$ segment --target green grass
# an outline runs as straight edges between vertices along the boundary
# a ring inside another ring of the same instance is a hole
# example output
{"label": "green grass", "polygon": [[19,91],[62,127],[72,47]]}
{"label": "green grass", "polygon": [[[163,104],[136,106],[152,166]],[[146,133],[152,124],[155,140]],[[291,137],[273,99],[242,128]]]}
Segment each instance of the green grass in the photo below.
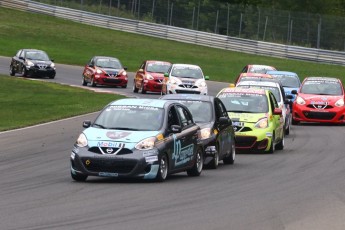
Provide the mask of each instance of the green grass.
{"label": "green grass", "polygon": [[117,31],[85,25],[45,15],[23,12],[0,7],[0,55],[5,56],[13,56],[19,48],[36,48],[46,50],[51,57],[58,63],[72,64],[77,65],[83,65],[94,55],[106,55],[118,57],[130,72],[134,72],[139,66],[144,59],[152,59],[165,60],[173,62],[191,63],[200,65],[203,69],[206,75],[210,76],[210,80],[228,82],[232,82],[244,66],[249,63],[273,65],[280,70],[292,71],[298,73],[302,79],[307,76],[327,76],[338,77],[345,81],[344,74],[345,70],[344,66],[321,64],[246,54],[207,47],[188,44],[140,35]]}
{"label": "green grass", "polygon": [[29,80],[21,78],[16,78],[0,75],[0,90],[1,94],[0,105],[1,108],[0,113],[0,131],[23,127],[50,121],[74,116],[91,112],[99,111],[101,109],[108,103],[112,101],[124,97],[118,95],[107,93],[98,93],[85,89],[41,81]]}

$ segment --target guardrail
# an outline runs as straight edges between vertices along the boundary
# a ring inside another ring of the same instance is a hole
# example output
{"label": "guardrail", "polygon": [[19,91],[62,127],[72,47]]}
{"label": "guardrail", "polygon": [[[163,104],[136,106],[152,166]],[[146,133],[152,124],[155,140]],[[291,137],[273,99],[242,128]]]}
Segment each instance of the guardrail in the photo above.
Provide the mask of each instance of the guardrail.
{"label": "guardrail", "polygon": [[133,20],[87,12],[73,9],[44,4],[27,0],[0,0],[0,6],[29,12],[46,14],[60,18],[68,19],[76,22],[116,30],[140,34],[177,41],[216,48],[241,52],[260,55],[284,58],[330,64],[345,65],[345,52],[326,50],[285,45],[238,38],[221,35],[165,25]]}

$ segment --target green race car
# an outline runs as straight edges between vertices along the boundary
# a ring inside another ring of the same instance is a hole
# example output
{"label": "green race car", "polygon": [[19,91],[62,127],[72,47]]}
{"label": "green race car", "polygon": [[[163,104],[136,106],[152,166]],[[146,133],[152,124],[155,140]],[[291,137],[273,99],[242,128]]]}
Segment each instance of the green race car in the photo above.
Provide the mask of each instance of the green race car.
{"label": "green race car", "polygon": [[217,97],[221,99],[227,110],[229,115],[233,122],[233,126],[235,130],[236,142],[236,149],[239,150],[257,151],[264,152],[273,153],[276,149],[281,151],[284,147],[284,128],[283,130],[284,121],[281,110],[272,92],[268,90],[252,88],[224,88],[218,93]]}

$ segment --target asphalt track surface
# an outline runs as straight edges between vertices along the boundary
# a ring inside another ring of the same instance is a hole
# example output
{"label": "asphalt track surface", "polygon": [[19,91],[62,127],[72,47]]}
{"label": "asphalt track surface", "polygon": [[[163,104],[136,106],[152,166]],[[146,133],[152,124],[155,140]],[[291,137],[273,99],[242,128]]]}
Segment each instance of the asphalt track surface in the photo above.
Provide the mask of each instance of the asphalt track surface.
{"label": "asphalt track surface", "polygon": [[[61,230],[88,229],[130,230],[143,229],[157,230],[166,229],[183,229],[192,230],[196,229],[267,230],[322,230],[326,229],[339,230],[345,229],[345,175],[344,126],[308,124],[293,126],[289,135],[285,141],[285,149],[271,154],[237,154],[235,165],[221,165],[215,170],[204,170],[200,177],[189,177],[184,173],[172,175],[163,183],[156,183],[138,180],[117,180],[105,178],[90,178],[84,183],[78,183],[71,180],[69,168],[69,159],[72,146],[82,129],[82,121],[95,118],[96,113],[18,130],[0,133],[0,230],[10,230],[57,229]],[[81,86],[81,67],[57,65],[58,73],[55,80],[45,80]],[[9,59],[0,57],[0,73],[8,75]],[[131,85],[126,89],[102,88],[131,96]],[[212,86],[211,94],[215,94],[222,84],[210,82]],[[159,97],[155,94],[149,94],[144,97]]]}

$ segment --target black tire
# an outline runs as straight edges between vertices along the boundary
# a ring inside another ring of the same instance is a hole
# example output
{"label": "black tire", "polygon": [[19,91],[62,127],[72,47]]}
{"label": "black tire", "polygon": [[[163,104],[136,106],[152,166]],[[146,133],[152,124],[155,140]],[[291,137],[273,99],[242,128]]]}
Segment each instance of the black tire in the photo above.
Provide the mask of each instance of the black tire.
{"label": "black tire", "polygon": [[219,164],[219,155],[218,150],[216,150],[212,160],[210,162],[207,166],[211,169],[217,169],[217,168]]}
{"label": "black tire", "polygon": [[27,77],[27,71],[24,65],[22,68],[22,77]]}
{"label": "black tire", "polygon": [[78,173],[74,174],[71,172],[71,176],[73,180],[80,182],[86,181],[87,177],[88,177],[87,175],[79,174]]}
{"label": "black tire", "polygon": [[92,87],[96,87],[96,83],[94,81],[94,77],[92,77],[91,81],[91,85]]}
{"label": "black tire", "polygon": [[159,161],[159,167],[158,172],[156,177],[156,181],[161,182],[165,181],[168,175],[168,159],[166,155],[167,154],[164,154]]}
{"label": "black tire", "polygon": [[275,146],[274,142],[275,138],[275,135],[273,134],[271,143],[270,148],[268,151],[268,153],[269,153],[273,154],[275,150]]}
{"label": "black tire", "polygon": [[146,91],[144,89],[144,83],[142,82],[141,88],[141,92],[142,94],[146,94]]}
{"label": "black tire", "polygon": [[135,81],[133,83],[133,91],[134,93],[138,93],[138,89],[139,90],[136,86]]}
{"label": "black tire", "polygon": [[283,150],[285,145],[285,135],[283,134],[282,140],[281,140],[276,144],[275,149],[278,150]]}
{"label": "black tire", "polygon": [[299,125],[300,123],[300,122],[292,118],[292,124],[295,125]]}
{"label": "black tire", "polygon": [[12,65],[10,65],[10,67],[9,72],[10,76],[15,76],[15,71]]}
{"label": "black tire", "polygon": [[290,124],[286,130],[285,128],[285,135],[289,135],[290,133]]}
{"label": "black tire", "polygon": [[54,79],[55,77],[55,75],[51,75],[53,76],[49,76],[49,79]]}
{"label": "black tire", "polygon": [[82,84],[83,86],[87,86],[87,83],[85,79],[85,76],[82,76]]}
{"label": "black tire", "polygon": [[236,155],[236,151],[235,142],[233,141],[231,152],[231,154],[223,159],[223,163],[226,164],[234,164]]}
{"label": "black tire", "polygon": [[203,152],[201,148],[198,148],[197,150],[195,162],[192,168],[188,170],[187,171],[187,175],[190,176],[199,176],[201,174],[203,167]]}
{"label": "black tire", "polygon": [[120,87],[124,88],[127,88],[127,84]]}

